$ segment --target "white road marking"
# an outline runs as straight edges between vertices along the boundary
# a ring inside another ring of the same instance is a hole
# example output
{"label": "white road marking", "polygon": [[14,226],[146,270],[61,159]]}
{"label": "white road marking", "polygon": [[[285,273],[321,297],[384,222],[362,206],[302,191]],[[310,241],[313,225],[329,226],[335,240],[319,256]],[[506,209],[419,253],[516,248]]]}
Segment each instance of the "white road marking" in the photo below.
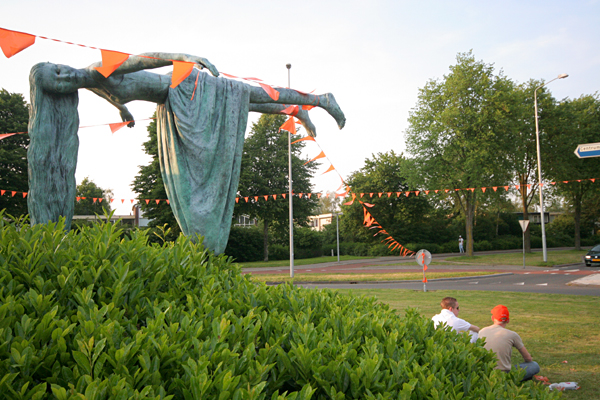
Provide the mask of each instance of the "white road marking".
{"label": "white road marking", "polygon": [[566,270],[563,272],[577,272],[581,270],[578,269],[575,269],[571,270]]}
{"label": "white road marking", "polygon": [[516,283],[513,285],[523,285],[526,283],[522,282],[520,283]]}
{"label": "white road marking", "polygon": [[552,273],[551,274],[551,275],[555,275],[559,273],[554,272]]}
{"label": "white road marking", "polygon": [[469,284],[477,284],[480,282],[469,282]]}
{"label": "white road marking", "polygon": [[527,275],[528,274],[530,274],[530,272],[525,272],[527,273],[523,273]]}
{"label": "white road marking", "polygon": [[313,271],[309,269],[305,270],[308,272],[309,271]]}
{"label": "white road marking", "polygon": [[570,275],[570,273],[566,273],[563,275]]}
{"label": "white road marking", "polygon": [[548,283],[543,283],[541,284],[536,284],[536,286],[548,286]]}

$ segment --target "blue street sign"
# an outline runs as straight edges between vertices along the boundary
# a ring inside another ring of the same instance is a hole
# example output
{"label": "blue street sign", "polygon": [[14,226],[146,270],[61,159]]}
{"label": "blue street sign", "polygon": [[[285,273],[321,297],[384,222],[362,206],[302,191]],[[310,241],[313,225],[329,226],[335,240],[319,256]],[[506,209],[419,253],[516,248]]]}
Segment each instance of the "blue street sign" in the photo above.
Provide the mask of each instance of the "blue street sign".
{"label": "blue street sign", "polygon": [[581,158],[600,157],[600,143],[592,143],[588,144],[581,144],[576,148],[574,152],[577,157]]}

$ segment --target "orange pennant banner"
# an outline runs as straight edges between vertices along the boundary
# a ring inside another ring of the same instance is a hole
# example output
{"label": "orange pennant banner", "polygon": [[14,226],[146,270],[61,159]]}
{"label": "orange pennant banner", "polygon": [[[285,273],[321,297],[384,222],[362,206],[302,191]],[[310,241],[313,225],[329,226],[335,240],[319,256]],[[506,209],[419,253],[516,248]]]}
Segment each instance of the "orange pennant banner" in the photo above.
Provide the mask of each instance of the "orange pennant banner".
{"label": "orange pennant banner", "polygon": [[265,91],[273,100],[277,101],[279,98],[280,93],[272,87],[269,85],[262,83],[258,82],[259,84]]}
{"label": "orange pennant banner", "polygon": [[122,64],[129,58],[129,54],[124,53],[120,52],[101,49],[102,63],[102,67],[95,67],[96,70],[106,78],[107,78]]}
{"label": "orange pennant banner", "polygon": [[[301,141],[307,141],[305,140],[314,141],[316,140],[312,137],[310,136],[305,137],[294,141],[290,144],[294,144],[297,143]],[[1,140],[1,136],[0,138]]]}
{"label": "orange pennant banner", "polygon": [[296,134],[296,130],[294,122],[294,118],[290,116],[286,122],[279,128],[279,131],[284,130],[285,130],[293,134]]}
{"label": "orange pennant banner", "polygon": [[28,34],[15,31],[8,30],[0,28],[0,46],[5,56],[9,58],[13,56],[23,50],[29,47],[35,43],[35,36]]}
{"label": "orange pennant banner", "polygon": [[321,174],[321,175],[325,175],[324,174],[334,170],[336,169],[332,166],[334,165],[330,165],[330,166],[326,171]]}
{"label": "orange pennant banner", "polygon": [[110,129],[113,134],[131,122],[132,121],[125,121],[127,122],[113,123],[109,124]]}
{"label": "orange pennant banner", "polygon": [[18,134],[16,133],[8,133],[6,134],[0,134],[0,140],[2,140],[2,139]]}
{"label": "orange pennant banner", "polygon": [[305,166],[307,164],[318,159],[320,159],[326,157],[325,153],[322,150],[321,153],[319,155],[312,159],[304,163]]}
{"label": "orange pennant banner", "polygon": [[194,67],[194,63],[188,62],[177,61],[173,61],[173,69],[171,81],[172,82],[170,86],[171,88],[175,88],[184,80],[189,76],[192,71]]}

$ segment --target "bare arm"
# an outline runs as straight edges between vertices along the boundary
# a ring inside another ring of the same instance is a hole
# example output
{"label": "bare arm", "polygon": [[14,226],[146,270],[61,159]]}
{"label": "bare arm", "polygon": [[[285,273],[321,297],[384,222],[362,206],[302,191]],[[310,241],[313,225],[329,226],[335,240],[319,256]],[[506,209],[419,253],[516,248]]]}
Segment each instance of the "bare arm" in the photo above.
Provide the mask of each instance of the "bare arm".
{"label": "bare arm", "polygon": [[477,333],[480,331],[480,328],[474,325],[470,325],[469,330]]}
{"label": "bare arm", "polygon": [[524,345],[521,349],[518,349],[518,350],[521,354],[522,355],[525,362],[529,362],[533,361],[533,360],[530,354],[525,347]]}

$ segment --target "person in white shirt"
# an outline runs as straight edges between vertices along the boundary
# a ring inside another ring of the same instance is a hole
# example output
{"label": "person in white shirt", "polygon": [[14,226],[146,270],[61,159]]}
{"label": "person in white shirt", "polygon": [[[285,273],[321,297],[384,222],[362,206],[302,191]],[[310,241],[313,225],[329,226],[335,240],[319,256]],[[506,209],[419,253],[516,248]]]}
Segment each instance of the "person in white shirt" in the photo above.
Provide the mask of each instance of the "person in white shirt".
{"label": "person in white shirt", "polygon": [[444,324],[450,327],[457,332],[468,332],[471,336],[471,342],[474,343],[477,339],[480,328],[458,317],[459,311],[459,305],[457,299],[450,297],[445,297],[441,302],[442,309],[440,313],[432,317],[436,329],[439,325]]}

